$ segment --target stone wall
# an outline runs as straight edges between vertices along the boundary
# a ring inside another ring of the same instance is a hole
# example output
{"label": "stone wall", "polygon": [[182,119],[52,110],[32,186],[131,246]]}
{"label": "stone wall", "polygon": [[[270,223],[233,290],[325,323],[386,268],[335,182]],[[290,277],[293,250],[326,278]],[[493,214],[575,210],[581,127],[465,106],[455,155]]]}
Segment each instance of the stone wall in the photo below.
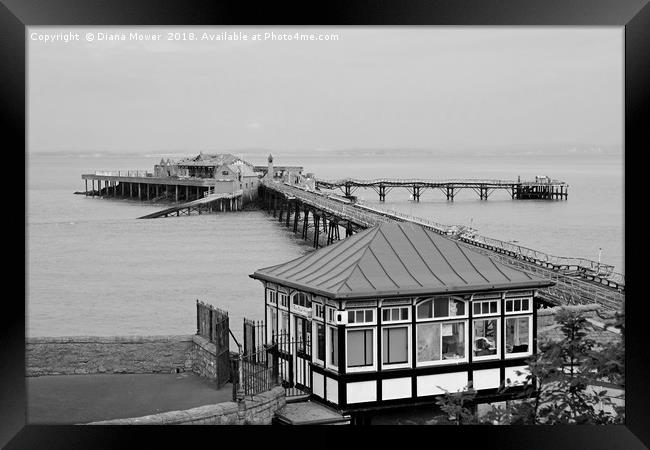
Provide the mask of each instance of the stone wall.
{"label": "stone wall", "polygon": [[216,380],[216,345],[201,336],[195,335],[193,339],[194,344],[191,350],[191,371],[211,380]]}
{"label": "stone wall", "polygon": [[26,376],[52,375],[118,373],[173,373],[193,370],[194,338],[199,336],[183,335],[181,336],[129,336],[107,337],[61,337],[29,338],[26,342]]}
{"label": "stone wall", "polygon": [[278,386],[261,394],[247,398],[240,403],[232,402],[226,402],[213,405],[208,405],[181,411],[175,411],[133,418],[129,418],[95,422],[90,423],[90,425],[225,425],[269,425],[276,411],[282,408],[286,403],[285,392],[284,388]]}

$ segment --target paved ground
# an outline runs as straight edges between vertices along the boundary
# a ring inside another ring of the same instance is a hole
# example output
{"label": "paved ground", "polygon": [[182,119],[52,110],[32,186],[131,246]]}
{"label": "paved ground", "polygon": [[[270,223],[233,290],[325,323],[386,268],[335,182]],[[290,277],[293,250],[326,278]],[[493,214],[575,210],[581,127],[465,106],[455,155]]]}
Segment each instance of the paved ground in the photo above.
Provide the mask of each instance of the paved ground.
{"label": "paved ground", "polygon": [[218,391],[215,384],[192,373],[181,373],[177,374],[117,374],[73,375],[30,377],[26,378],[27,390],[27,424],[74,424],[121,418],[135,417],[223,402],[232,401],[232,384],[227,384]]}

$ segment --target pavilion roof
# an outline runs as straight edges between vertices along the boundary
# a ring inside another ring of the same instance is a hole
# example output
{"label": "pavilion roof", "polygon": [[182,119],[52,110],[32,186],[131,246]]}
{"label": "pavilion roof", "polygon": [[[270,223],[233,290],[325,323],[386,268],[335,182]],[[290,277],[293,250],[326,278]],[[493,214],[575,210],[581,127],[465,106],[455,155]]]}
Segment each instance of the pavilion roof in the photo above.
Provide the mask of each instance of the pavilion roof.
{"label": "pavilion roof", "polygon": [[333,298],[356,298],[463,293],[492,290],[531,289],[546,287],[554,283],[507,266],[454,240],[436,233],[417,224],[397,222],[387,222],[363,231],[334,244],[314,251],[291,261],[255,271],[251,278],[268,281]]}

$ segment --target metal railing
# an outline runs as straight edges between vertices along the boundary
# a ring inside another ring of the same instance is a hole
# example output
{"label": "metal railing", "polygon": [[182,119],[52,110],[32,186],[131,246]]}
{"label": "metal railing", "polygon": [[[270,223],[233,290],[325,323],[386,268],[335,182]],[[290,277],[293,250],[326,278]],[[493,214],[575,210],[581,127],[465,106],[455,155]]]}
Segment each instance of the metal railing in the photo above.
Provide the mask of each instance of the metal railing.
{"label": "metal railing", "polygon": [[150,172],[146,170],[99,170],[94,172],[94,175],[103,176],[135,177],[140,178],[152,177],[154,176],[153,172]]}
{"label": "metal railing", "polygon": [[436,180],[419,178],[378,178],[372,179],[344,178],[343,179],[331,180],[317,179],[315,183],[325,186],[333,186],[337,187],[347,185],[364,187],[368,187],[376,185],[397,186],[420,185],[432,185],[436,186],[441,185],[481,185],[508,186],[523,184],[528,185],[551,184],[566,185],[565,181],[547,178],[539,178],[534,181],[530,180],[525,181],[513,180],[489,179],[460,179],[460,178]]}

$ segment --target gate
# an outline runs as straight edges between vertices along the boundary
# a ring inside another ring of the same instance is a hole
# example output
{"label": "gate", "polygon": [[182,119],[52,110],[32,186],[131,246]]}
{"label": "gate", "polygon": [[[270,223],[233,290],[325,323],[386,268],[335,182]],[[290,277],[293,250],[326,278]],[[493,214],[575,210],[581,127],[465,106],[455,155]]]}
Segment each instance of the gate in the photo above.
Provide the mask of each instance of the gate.
{"label": "gate", "polygon": [[272,337],[274,343],[267,351],[276,355],[278,367],[277,371],[279,380],[282,385],[285,389],[287,397],[293,397],[311,394],[311,341],[308,334],[306,339],[299,340],[290,338],[285,332]]}
{"label": "gate", "polygon": [[229,318],[227,312],[197,300],[197,335],[201,336],[210,342],[215,344],[216,349],[215,368],[215,378],[218,389],[231,380],[230,379],[229,330]]}

